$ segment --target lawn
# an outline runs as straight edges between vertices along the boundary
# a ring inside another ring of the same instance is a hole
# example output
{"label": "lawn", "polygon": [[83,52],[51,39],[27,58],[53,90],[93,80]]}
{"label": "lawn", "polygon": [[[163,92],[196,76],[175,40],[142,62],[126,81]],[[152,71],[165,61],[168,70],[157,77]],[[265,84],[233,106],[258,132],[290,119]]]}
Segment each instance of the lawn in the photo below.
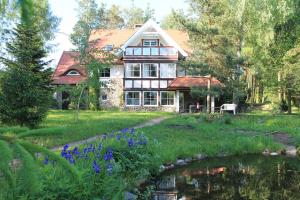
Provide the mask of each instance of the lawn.
{"label": "lawn", "polygon": [[237,155],[251,153],[260,153],[267,148],[268,149],[274,151],[280,150],[283,146],[275,142],[272,137],[264,135],[267,133],[277,131],[286,133],[294,137],[294,145],[299,146],[300,144],[300,115],[281,115],[273,116],[269,114],[257,113],[251,113],[235,116],[227,117],[210,121],[205,116],[193,115],[179,116],[166,120],[159,125],[143,128],[143,132],[149,137],[157,140],[160,144],[160,146],[157,150],[161,157],[162,162],[173,161],[177,158],[184,157],[190,157],[200,153],[210,156],[227,155],[233,154]]}
{"label": "lawn", "polygon": [[[98,134],[109,133],[109,132],[137,125],[149,120],[162,116],[172,115],[171,113],[159,112],[127,112],[97,111],[99,112],[91,111],[81,111],[78,123],[74,121],[74,111],[63,111],[53,110],[49,112],[47,119],[43,122],[39,128],[30,130],[24,127],[6,127],[4,126],[0,127],[0,134],[8,133],[25,134],[29,135],[34,134],[34,137],[27,137],[32,141],[39,144],[47,147],[51,147],[65,144],[69,142],[76,141],[97,135]],[[43,137],[36,137],[37,134]]]}

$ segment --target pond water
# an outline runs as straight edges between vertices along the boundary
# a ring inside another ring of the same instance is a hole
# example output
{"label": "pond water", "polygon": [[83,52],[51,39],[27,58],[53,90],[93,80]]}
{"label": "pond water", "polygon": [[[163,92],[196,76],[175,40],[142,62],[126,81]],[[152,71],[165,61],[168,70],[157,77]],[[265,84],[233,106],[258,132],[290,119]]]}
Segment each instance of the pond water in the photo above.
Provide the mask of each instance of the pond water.
{"label": "pond water", "polygon": [[276,157],[269,157],[257,155],[247,155],[236,157],[212,158],[194,162],[190,164],[165,171],[158,177],[154,180],[151,180],[146,184],[154,186],[155,190],[153,194],[153,199],[158,200],[188,200],[192,199],[207,200],[255,200],[300,200],[300,158]]}

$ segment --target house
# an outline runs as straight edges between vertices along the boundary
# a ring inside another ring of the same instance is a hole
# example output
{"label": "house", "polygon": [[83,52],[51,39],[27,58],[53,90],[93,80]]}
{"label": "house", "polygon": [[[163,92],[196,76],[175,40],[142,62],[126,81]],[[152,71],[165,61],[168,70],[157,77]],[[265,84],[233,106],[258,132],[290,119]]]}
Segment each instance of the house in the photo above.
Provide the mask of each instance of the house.
{"label": "house", "polygon": [[[115,49],[120,49],[115,53],[118,58],[111,68],[103,72],[99,81],[106,82],[105,86],[101,88],[101,97],[99,100],[102,107],[121,107],[126,110],[155,110],[174,111],[178,112],[190,109],[194,106],[196,108],[202,105],[206,106],[206,97],[201,102],[197,102],[191,97],[190,92],[191,87],[206,87],[210,85],[221,86],[221,83],[217,79],[203,76],[188,76],[185,70],[178,65],[178,61],[186,59],[191,52],[188,42],[188,34],[178,30],[162,30],[156,22],[150,20],[143,25],[134,29],[100,30],[93,31],[90,37],[89,41],[94,48],[104,49],[108,51]],[[84,67],[80,66],[77,60],[78,53],[74,52],[64,51],[53,75],[53,85],[65,85],[63,84],[75,85],[87,79],[86,70]],[[56,99],[61,102],[65,94],[57,94]],[[212,110],[215,105],[214,97],[211,97]]]}

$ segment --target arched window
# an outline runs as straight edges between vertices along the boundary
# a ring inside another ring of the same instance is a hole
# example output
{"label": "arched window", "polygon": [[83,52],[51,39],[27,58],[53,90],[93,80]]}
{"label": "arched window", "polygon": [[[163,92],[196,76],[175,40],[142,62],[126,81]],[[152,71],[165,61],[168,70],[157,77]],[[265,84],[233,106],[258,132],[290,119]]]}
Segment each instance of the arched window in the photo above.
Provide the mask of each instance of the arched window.
{"label": "arched window", "polygon": [[70,70],[67,74],[67,75],[76,76],[80,75],[80,73],[78,71],[74,70]]}

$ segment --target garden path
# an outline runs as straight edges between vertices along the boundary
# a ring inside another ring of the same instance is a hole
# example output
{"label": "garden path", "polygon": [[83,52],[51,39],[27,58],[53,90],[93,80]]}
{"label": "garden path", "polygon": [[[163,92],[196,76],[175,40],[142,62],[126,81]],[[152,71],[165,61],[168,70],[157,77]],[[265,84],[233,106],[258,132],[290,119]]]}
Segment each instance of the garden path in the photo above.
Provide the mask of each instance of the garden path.
{"label": "garden path", "polygon": [[[164,117],[159,117],[148,121],[136,126],[128,128],[130,129],[132,128],[136,129],[143,128],[149,126],[153,126],[159,124],[163,121],[171,117],[167,116],[162,116]],[[95,141],[99,139],[101,139],[102,135],[98,135],[85,139],[69,143],[67,144],[71,147],[72,147],[88,143]],[[62,146],[57,146],[50,149],[53,151],[57,151],[62,149],[64,147]]]}

